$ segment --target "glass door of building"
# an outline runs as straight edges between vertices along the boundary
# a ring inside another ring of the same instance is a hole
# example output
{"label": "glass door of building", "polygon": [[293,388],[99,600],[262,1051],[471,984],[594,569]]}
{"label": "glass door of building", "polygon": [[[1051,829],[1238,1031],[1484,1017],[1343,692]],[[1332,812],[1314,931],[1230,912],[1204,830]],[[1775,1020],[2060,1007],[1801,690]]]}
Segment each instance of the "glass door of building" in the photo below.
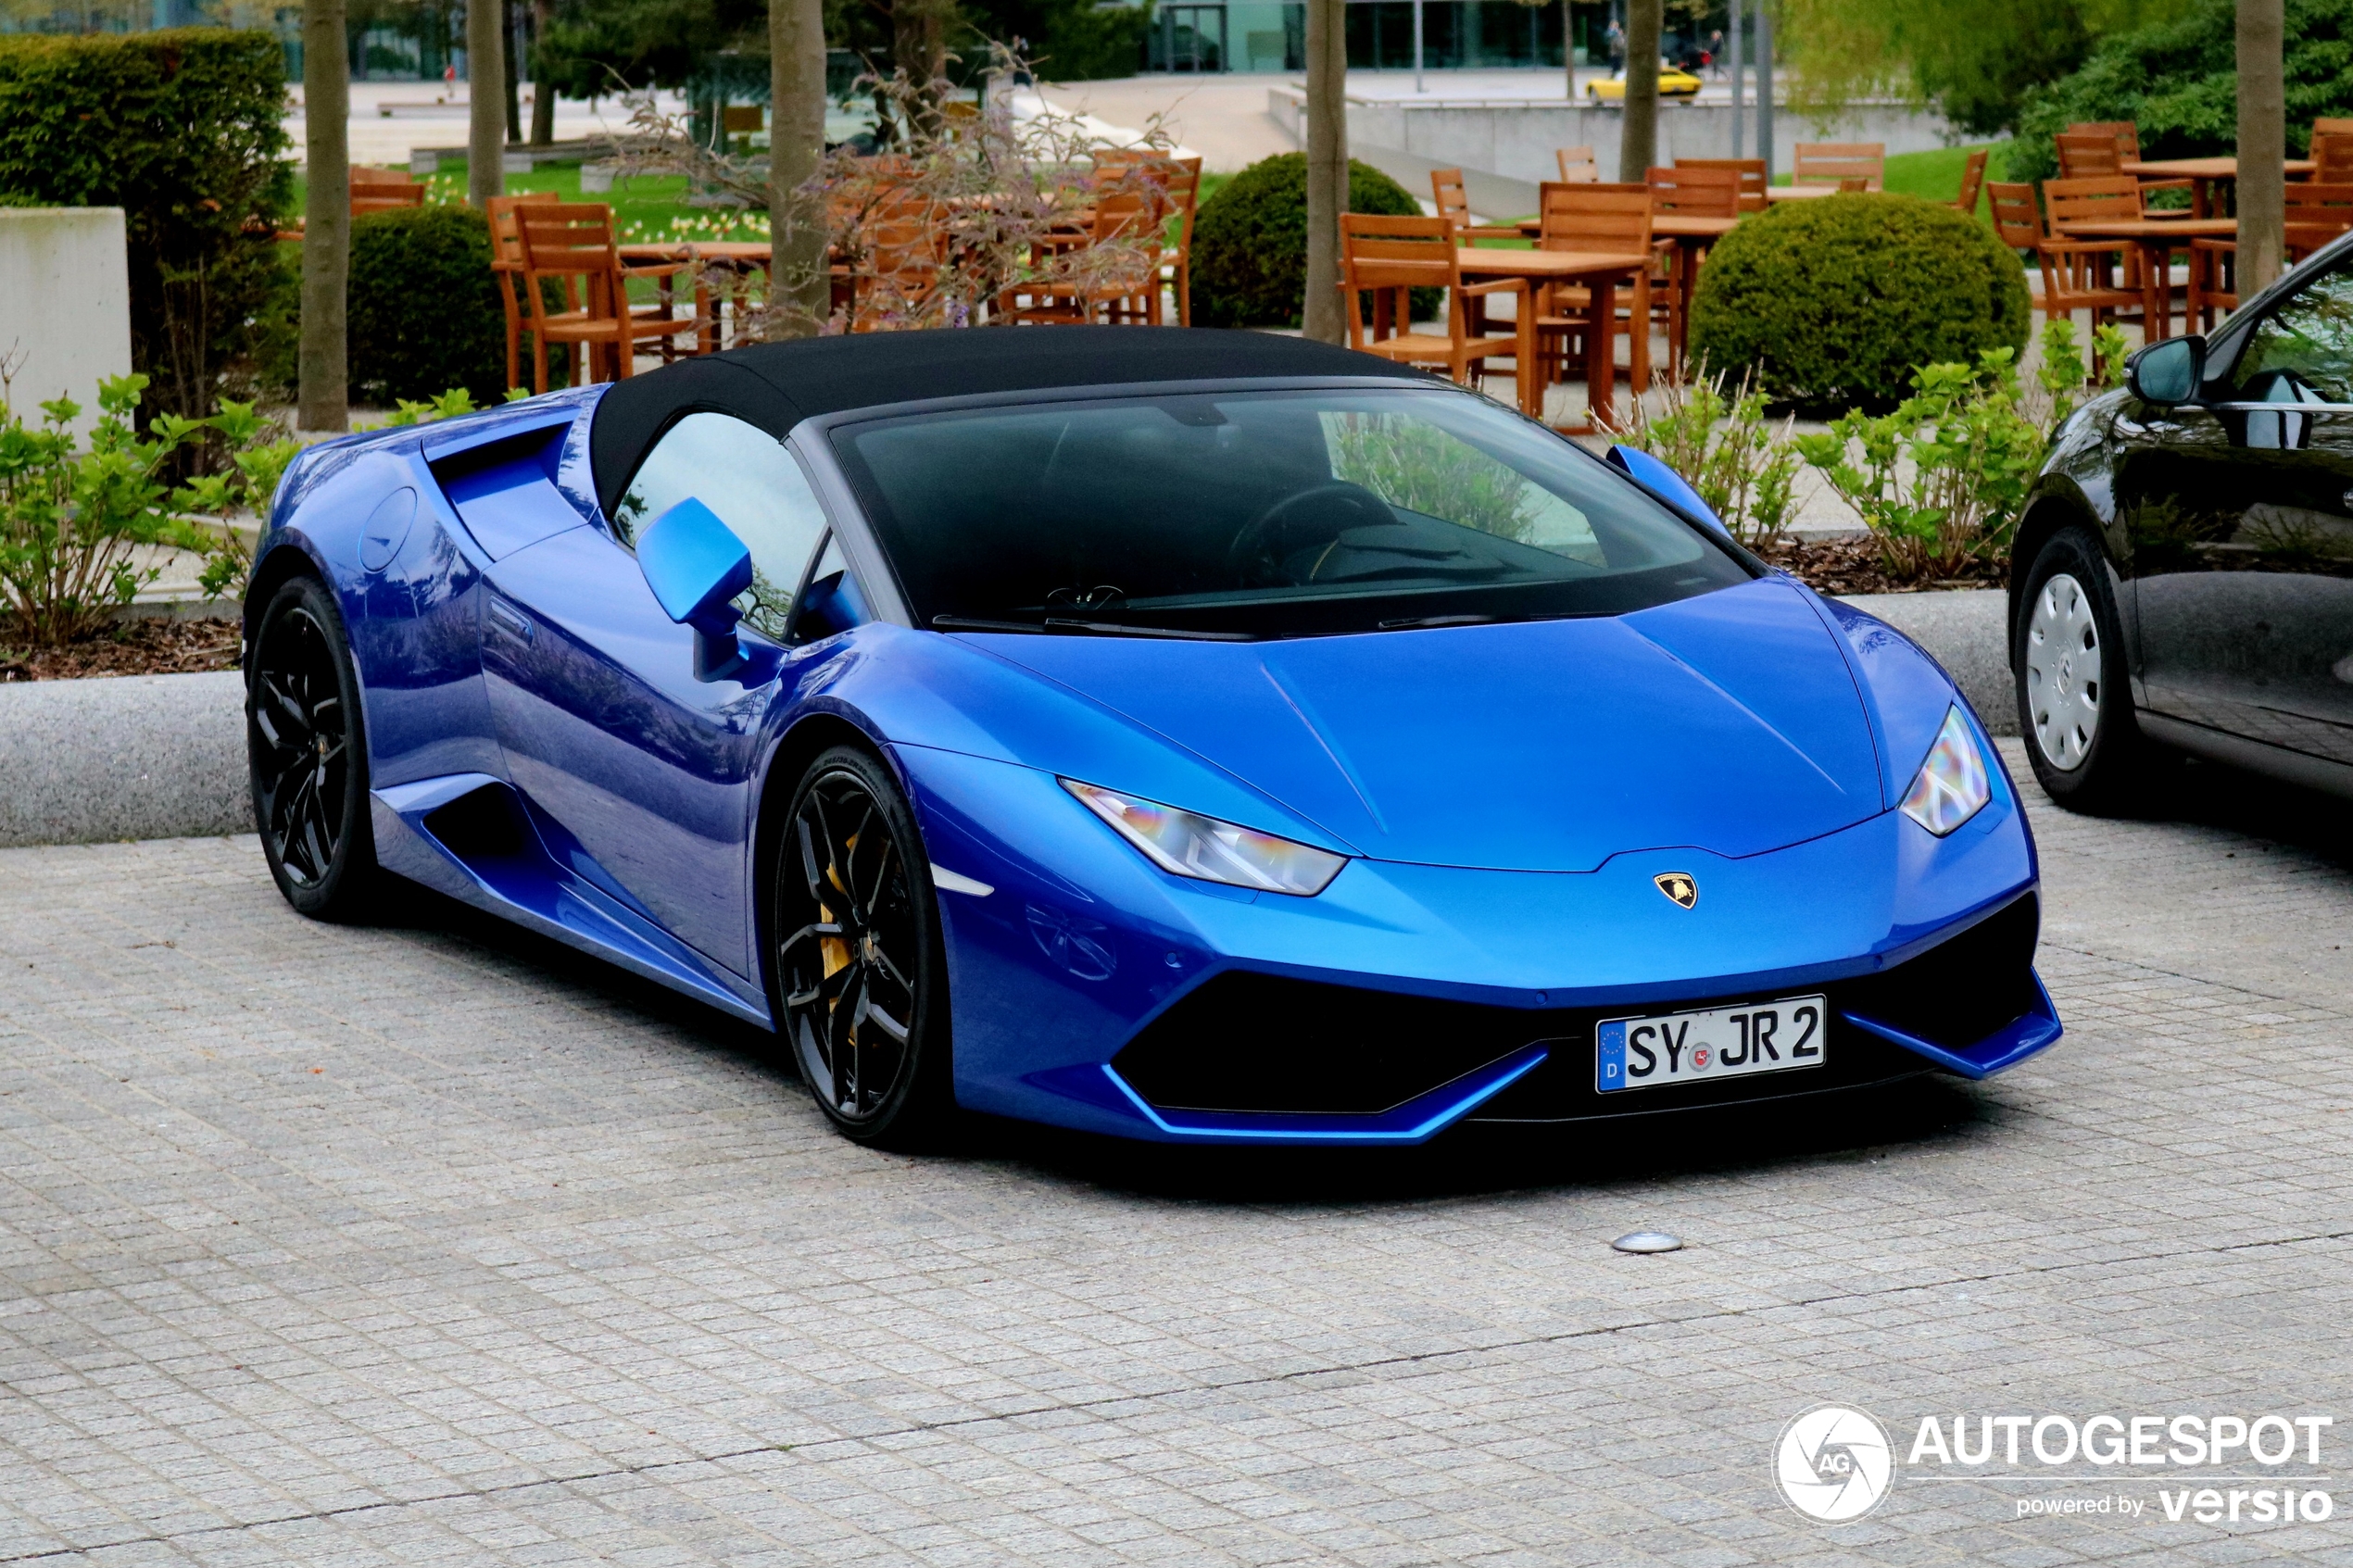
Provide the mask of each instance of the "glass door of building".
{"label": "glass door of building", "polygon": [[1164,6],[1158,13],[1151,40],[1150,69],[1170,71],[1217,72],[1227,69],[1226,5],[1179,5]]}

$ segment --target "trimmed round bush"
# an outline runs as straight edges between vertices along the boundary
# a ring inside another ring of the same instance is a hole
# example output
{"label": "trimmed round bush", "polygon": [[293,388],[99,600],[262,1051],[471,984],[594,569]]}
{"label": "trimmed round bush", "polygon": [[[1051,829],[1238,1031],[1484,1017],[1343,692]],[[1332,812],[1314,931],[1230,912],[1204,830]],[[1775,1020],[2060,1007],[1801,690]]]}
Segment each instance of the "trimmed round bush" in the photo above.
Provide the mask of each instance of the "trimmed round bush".
{"label": "trimmed round bush", "polygon": [[347,297],[348,378],[353,400],[384,407],[405,398],[421,401],[462,386],[483,406],[497,402],[505,389],[504,313],[492,266],[492,242],[485,216],[472,208],[448,204],[363,215],[352,222]]}
{"label": "trimmed round bush", "polygon": [[[1191,266],[1191,300],[1195,322],[1211,327],[1300,326],[1303,312],[1306,238],[1306,157],[1302,152],[1264,158],[1234,177],[1201,206],[1195,220]],[[1423,208],[1405,189],[1378,169],[1351,160],[1349,210],[1372,214],[1419,217]],[[1415,291],[1416,318],[1427,318],[1437,311],[1441,290]]]}
{"label": "trimmed round bush", "polygon": [[1743,221],[1714,247],[1699,279],[1688,331],[1692,358],[1736,379],[1746,370],[1769,399],[1812,407],[1883,406],[1908,395],[1913,369],[1935,362],[1975,363],[1982,350],[2002,346],[2023,352],[2030,326],[2030,299],[2020,262],[1984,225],[1956,209],[1903,194],[1844,194],[1778,205]]}

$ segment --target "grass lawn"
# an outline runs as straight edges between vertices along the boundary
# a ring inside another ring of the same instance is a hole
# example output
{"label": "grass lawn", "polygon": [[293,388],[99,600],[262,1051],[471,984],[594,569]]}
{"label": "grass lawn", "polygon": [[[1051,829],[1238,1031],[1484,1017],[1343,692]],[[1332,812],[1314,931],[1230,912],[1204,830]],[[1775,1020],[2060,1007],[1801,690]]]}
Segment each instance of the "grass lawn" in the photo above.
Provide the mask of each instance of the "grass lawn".
{"label": "grass lawn", "polygon": [[[765,213],[758,214],[758,225],[747,225],[742,209],[689,207],[686,203],[687,182],[684,176],[635,176],[616,180],[610,193],[584,198],[580,190],[581,169],[578,164],[547,165],[530,174],[507,175],[504,186],[509,194],[553,191],[568,201],[597,200],[611,206],[623,241],[766,239]],[[460,170],[428,177],[429,200],[438,203],[461,203],[465,193],[465,173]],[[304,191],[298,179],[291,210],[297,215],[303,210]]]}

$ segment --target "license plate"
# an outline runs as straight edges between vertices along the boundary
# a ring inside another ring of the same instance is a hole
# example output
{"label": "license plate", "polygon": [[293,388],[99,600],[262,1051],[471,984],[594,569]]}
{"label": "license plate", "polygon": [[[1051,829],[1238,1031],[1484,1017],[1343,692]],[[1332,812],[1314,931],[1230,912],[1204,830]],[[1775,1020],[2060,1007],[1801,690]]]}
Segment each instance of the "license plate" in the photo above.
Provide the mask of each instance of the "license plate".
{"label": "license plate", "polygon": [[1596,1030],[1596,1088],[1604,1093],[1822,1066],[1827,1014],[1826,998],[1816,994],[1732,1008],[1606,1020]]}

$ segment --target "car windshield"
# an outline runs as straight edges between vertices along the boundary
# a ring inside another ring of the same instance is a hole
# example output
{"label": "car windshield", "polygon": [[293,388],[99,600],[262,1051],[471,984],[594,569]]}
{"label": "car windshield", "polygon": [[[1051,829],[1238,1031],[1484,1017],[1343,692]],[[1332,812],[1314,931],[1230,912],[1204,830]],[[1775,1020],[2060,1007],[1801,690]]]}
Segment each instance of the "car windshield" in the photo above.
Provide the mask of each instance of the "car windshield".
{"label": "car windshield", "polygon": [[1437,388],[1206,394],[1092,400],[881,420],[838,430],[834,439],[922,626],[1256,638],[1622,613],[1743,583],[1752,574],[1738,554],[1558,438],[1480,398]]}

